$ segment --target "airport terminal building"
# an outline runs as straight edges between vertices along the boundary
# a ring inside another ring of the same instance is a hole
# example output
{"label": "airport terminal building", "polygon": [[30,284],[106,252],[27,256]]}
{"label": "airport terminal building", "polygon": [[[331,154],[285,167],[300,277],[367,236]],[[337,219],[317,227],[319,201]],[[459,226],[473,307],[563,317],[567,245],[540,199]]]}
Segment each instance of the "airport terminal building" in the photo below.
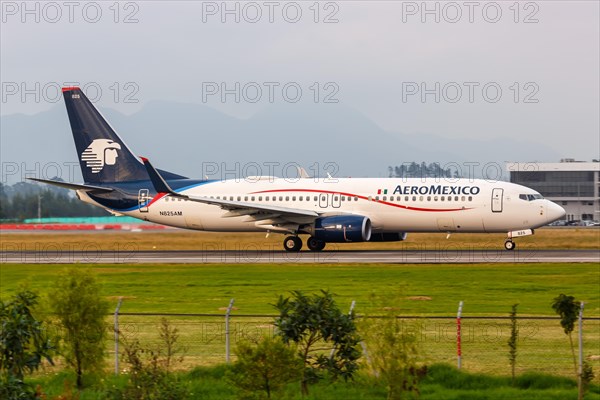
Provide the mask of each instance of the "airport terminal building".
{"label": "airport terminal building", "polygon": [[534,189],[550,200],[562,206],[566,211],[566,221],[572,221],[591,220],[600,221],[600,162],[596,161],[590,162],[582,162],[571,159],[562,159],[560,163],[514,162],[507,162],[507,169],[510,174],[510,182],[520,184]]}

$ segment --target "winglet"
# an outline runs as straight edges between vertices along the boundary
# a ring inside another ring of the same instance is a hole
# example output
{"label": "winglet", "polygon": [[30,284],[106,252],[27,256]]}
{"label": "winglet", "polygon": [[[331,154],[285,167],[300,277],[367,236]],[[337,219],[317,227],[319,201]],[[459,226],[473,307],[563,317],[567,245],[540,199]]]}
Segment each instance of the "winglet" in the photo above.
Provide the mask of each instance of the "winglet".
{"label": "winglet", "polygon": [[175,192],[174,192],[160,174],[152,165],[148,159],[144,157],[140,157],[147,171],[151,181],[155,189],[159,193],[167,193],[175,195],[179,195]]}

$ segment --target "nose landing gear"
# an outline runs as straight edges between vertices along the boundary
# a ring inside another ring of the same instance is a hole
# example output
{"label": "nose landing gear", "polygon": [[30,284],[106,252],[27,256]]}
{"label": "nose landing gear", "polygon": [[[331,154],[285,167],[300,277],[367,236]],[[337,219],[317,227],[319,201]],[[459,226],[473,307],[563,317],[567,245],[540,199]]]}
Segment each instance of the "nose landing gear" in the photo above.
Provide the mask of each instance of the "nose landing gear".
{"label": "nose landing gear", "polygon": [[505,249],[508,250],[514,250],[516,246],[516,245],[511,239],[507,239],[504,244]]}
{"label": "nose landing gear", "polygon": [[531,229],[522,229],[524,230],[520,230],[508,232],[506,242],[505,240],[504,246],[506,250],[514,250],[516,246],[516,245],[512,240],[512,238],[533,235],[535,230]]}

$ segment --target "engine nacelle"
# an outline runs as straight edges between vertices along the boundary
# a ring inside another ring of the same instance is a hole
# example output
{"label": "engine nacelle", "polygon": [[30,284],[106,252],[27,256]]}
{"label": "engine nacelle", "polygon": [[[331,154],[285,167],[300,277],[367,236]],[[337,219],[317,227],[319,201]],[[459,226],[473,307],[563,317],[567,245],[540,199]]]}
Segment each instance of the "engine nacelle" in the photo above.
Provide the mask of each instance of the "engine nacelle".
{"label": "engine nacelle", "polygon": [[407,232],[388,232],[386,233],[373,233],[369,241],[374,242],[384,242],[401,241],[405,240],[407,236]]}
{"label": "engine nacelle", "polygon": [[362,216],[341,215],[339,216],[334,216],[319,218],[315,220],[314,226],[312,234],[315,238],[323,241],[332,243],[353,242],[359,242],[368,241],[371,237],[371,222],[369,218]]}

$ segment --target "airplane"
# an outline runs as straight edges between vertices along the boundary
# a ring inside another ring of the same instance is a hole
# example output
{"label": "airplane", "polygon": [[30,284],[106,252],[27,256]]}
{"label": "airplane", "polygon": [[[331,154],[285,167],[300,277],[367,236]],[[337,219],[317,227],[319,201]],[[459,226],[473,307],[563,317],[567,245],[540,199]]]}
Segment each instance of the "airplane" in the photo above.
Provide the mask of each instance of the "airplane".
{"label": "airplane", "polygon": [[62,91],[85,183],[68,183],[60,181],[34,178],[32,180],[74,190],[80,200],[103,208],[116,215],[127,215],[146,221],[186,229],[221,232],[271,232],[286,235],[282,244],[286,251],[297,252],[304,245],[299,235],[309,235],[306,244],[311,251],[322,251],[328,243],[381,242],[403,241],[409,232],[478,233],[507,233],[504,246],[508,251],[516,248],[513,238],[532,235],[535,229],[562,218],[566,210],[529,188],[508,182],[474,179],[398,178],[307,178],[305,174],[294,180],[263,176],[246,179],[212,180],[208,179],[193,179],[155,168],[147,158],[136,156],[78,87],[64,87]]}

